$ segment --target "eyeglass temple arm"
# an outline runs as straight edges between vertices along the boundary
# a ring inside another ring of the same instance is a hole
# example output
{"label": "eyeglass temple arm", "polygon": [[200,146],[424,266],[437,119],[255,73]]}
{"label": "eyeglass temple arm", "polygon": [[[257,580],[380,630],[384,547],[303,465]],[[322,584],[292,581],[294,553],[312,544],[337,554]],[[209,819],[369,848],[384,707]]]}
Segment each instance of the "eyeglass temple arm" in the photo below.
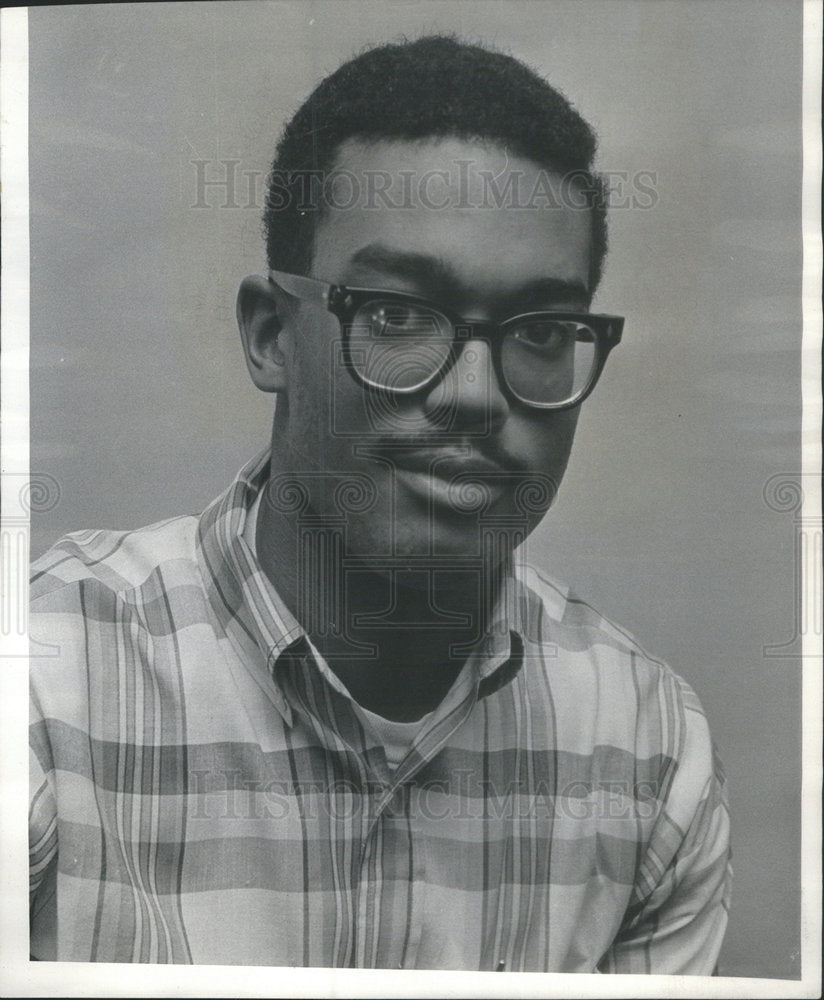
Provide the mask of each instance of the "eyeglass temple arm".
{"label": "eyeglass temple arm", "polygon": [[333,286],[317,279],[271,270],[268,273],[271,281],[289,294],[308,302],[327,308],[329,303],[329,299]]}

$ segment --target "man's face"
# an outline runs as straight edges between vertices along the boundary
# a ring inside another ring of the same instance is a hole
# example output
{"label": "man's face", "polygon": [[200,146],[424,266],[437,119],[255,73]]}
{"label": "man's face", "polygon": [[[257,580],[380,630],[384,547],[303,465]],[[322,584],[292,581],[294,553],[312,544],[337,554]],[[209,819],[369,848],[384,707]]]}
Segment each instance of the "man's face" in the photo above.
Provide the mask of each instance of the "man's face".
{"label": "man's face", "polygon": [[[304,477],[314,512],[328,517],[340,513],[341,492],[335,489],[354,474],[373,502],[367,511],[346,502],[347,552],[355,556],[450,554],[470,556],[479,552],[479,528],[494,524],[510,549],[541,520],[564,473],[576,427],[577,409],[555,412],[527,408],[506,398],[493,368],[489,340],[469,338],[446,376],[412,395],[390,397],[359,386],[341,361],[339,320],[321,306],[291,299],[279,341],[285,360],[286,398],[279,400],[273,437],[273,476],[286,471]],[[546,309],[584,311],[589,306],[590,212],[563,202],[559,178],[551,178],[557,197],[529,209],[513,207],[514,195],[494,200],[490,180],[503,193],[515,173],[522,200],[546,175],[536,163],[512,157],[497,147],[449,139],[420,142],[346,143],[340,151],[336,168],[359,179],[362,196],[353,206],[351,180],[342,179],[317,233],[312,276],[330,283],[403,292],[423,297],[468,320],[501,321],[524,312]],[[391,203],[377,197],[365,208],[365,175],[394,179]],[[432,206],[398,207],[403,183],[417,191],[427,176],[424,196]]]}

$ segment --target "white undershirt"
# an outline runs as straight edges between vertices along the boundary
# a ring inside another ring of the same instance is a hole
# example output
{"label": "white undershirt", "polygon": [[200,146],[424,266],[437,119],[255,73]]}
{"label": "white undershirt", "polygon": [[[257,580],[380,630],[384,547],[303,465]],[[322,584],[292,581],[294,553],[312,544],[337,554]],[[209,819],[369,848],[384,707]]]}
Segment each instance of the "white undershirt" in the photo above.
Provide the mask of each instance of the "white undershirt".
{"label": "white undershirt", "polygon": [[[393,769],[397,768],[407,754],[416,737],[429,720],[433,713],[428,713],[420,719],[412,722],[394,722],[358,706],[361,711],[379,738],[384,748],[389,766]],[[263,491],[261,491],[248,512],[242,535],[245,542],[256,556],[256,527]]]}
{"label": "white undershirt", "polygon": [[416,721],[410,722],[400,722],[392,721],[360,707],[360,709],[379,737],[385,751],[387,762],[392,769],[397,768],[407,754],[418,734],[428,722],[433,713],[429,713]]}

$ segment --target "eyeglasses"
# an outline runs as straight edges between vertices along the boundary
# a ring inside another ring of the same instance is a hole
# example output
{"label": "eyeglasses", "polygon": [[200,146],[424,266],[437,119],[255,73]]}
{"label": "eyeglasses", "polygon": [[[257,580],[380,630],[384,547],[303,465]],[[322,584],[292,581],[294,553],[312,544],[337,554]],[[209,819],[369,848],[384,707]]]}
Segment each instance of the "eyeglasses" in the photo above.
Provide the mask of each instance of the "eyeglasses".
{"label": "eyeglasses", "polygon": [[580,404],[594,388],[611,349],[621,341],[624,319],[618,316],[560,311],[529,312],[498,323],[468,321],[422,298],[397,292],[344,286],[272,270],[268,279],[288,294],[326,309],[337,317],[341,328],[344,363],[357,382],[371,389],[407,395],[421,391],[441,379],[459,357],[463,344],[472,339],[486,339],[490,345],[494,368],[505,392],[515,401],[526,406],[546,410],[563,410]]}

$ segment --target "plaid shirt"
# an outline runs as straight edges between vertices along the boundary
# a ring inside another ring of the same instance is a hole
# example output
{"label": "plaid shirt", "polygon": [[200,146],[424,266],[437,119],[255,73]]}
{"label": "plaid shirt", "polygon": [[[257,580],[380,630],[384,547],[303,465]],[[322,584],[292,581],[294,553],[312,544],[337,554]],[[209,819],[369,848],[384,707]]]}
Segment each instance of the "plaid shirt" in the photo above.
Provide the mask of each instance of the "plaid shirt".
{"label": "plaid shirt", "polygon": [[395,771],[389,768],[378,736],[275,593],[242,535],[247,515],[269,472],[263,455],[200,518],[182,517],[133,532],[87,531],[69,535],[35,564],[32,591],[31,941],[35,958],[88,961],[603,972],[712,973],[727,921],[729,882],[728,817],[722,776],[699,703],[687,685],[584,603],[530,569],[513,576],[497,627],[472,653],[453,687]]}

